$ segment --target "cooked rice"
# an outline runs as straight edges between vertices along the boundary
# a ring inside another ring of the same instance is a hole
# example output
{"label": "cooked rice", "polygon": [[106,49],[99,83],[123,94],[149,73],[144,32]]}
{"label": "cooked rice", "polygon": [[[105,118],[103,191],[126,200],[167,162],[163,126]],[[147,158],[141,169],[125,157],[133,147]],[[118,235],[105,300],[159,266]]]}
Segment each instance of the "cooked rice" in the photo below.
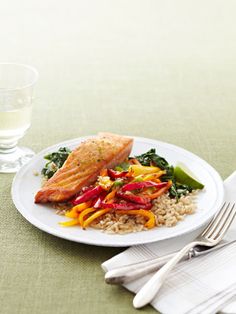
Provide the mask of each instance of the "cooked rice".
{"label": "cooked rice", "polygon": [[[170,227],[175,226],[177,222],[183,220],[186,215],[193,214],[196,209],[196,191],[181,197],[177,203],[175,199],[171,199],[167,193],[161,196],[153,202],[153,206],[151,210],[156,216],[156,223],[157,227],[165,226]],[[115,233],[122,234],[146,230],[148,229],[144,226],[146,219],[142,216],[121,215],[115,213],[108,213],[100,218],[94,221],[91,225],[93,228],[100,229],[108,233]]]}
{"label": "cooked rice", "polygon": [[55,209],[56,209],[56,214],[64,216],[66,213],[66,212],[72,208],[72,205],[69,203],[55,203],[51,206]]}

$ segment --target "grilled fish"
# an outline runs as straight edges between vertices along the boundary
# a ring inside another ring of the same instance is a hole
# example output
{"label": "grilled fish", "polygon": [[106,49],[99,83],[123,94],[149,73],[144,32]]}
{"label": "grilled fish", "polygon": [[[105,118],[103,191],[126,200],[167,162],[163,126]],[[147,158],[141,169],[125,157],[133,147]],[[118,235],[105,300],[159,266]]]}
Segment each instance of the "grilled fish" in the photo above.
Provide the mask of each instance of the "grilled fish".
{"label": "grilled fish", "polygon": [[63,166],[57,171],[35,195],[35,203],[60,202],[67,201],[80,191],[85,186],[87,186],[95,182],[100,172],[103,168],[111,168],[125,160],[129,155],[131,151],[133,143],[133,139],[109,133],[99,133],[97,137],[89,139],[81,143],[76,149],[71,152]]}

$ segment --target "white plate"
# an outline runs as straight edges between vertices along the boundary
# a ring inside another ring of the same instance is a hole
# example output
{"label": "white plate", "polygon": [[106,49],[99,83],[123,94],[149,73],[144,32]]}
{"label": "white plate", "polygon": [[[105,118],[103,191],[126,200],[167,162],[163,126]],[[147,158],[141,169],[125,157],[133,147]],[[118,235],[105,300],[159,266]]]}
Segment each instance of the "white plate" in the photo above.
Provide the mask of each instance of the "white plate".
{"label": "white plate", "polygon": [[77,242],[101,246],[129,246],[153,242],[168,239],[188,233],[199,228],[210,220],[222,204],[224,195],[223,183],[219,175],[208,163],[192,153],[173,145],[150,139],[134,137],[134,143],[131,155],[137,155],[145,152],[151,148],[156,148],[158,154],[166,158],[169,163],[175,165],[180,162],[185,164],[197,177],[205,186],[204,190],[199,193],[197,201],[197,210],[195,214],[189,215],[175,226],[170,228],[165,227],[159,228],[155,228],[150,230],[122,235],[114,234],[107,234],[99,230],[90,228],[83,230],[77,226],[65,228],[59,225],[58,222],[66,220],[68,218],[56,214],[54,209],[48,205],[34,204],[34,194],[40,189],[41,181],[41,177],[33,174],[35,170],[40,173],[45,163],[43,157],[46,153],[54,151],[63,145],[72,148],[76,148],[81,141],[90,137],[79,138],[60,143],[45,149],[38,154],[16,174],[12,186],[12,197],[15,205],[19,212],[32,224],[43,231],[62,238]]}

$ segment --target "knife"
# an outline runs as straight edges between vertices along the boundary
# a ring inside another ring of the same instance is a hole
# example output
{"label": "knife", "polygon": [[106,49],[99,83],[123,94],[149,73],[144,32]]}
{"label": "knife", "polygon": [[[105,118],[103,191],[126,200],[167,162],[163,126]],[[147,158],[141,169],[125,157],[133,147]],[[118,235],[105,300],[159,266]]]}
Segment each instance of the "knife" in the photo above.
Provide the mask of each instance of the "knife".
{"label": "knife", "polygon": [[[177,253],[175,252],[164,256],[146,260],[136,263],[134,263],[112,269],[105,274],[105,282],[109,284],[123,284],[139,278],[143,276],[158,270],[162,266]],[[200,246],[196,246],[189,251],[180,261],[191,259],[219,249],[223,247],[231,244],[236,242],[235,240],[229,242],[223,241],[219,244],[213,247]]]}

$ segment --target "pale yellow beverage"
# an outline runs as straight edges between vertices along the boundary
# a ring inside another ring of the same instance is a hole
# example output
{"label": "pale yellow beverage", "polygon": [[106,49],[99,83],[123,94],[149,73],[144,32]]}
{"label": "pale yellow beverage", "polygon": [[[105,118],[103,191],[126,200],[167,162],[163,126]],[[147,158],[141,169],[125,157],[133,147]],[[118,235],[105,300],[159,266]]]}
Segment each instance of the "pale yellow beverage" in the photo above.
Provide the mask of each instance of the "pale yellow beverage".
{"label": "pale yellow beverage", "polygon": [[12,63],[0,63],[0,172],[8,173],[17,171],[33,157],[34,153],[30,148],[22,146],[18,146],[18,140],[22,138],[29,127],[31,123],[31,115],[33,100],[33,89],[38,77],[38,73],[36,69],[28,65]]}
{"label": "pale yellow beverage", "polygon": [[12,146],[14,146],[17,141],[22,137],[26,131],[30,126],[31,116],[32,106],[28,106],[20,108],[14,110],[4,111],[0,111],[0,147],[7,146],[7,147]]}

